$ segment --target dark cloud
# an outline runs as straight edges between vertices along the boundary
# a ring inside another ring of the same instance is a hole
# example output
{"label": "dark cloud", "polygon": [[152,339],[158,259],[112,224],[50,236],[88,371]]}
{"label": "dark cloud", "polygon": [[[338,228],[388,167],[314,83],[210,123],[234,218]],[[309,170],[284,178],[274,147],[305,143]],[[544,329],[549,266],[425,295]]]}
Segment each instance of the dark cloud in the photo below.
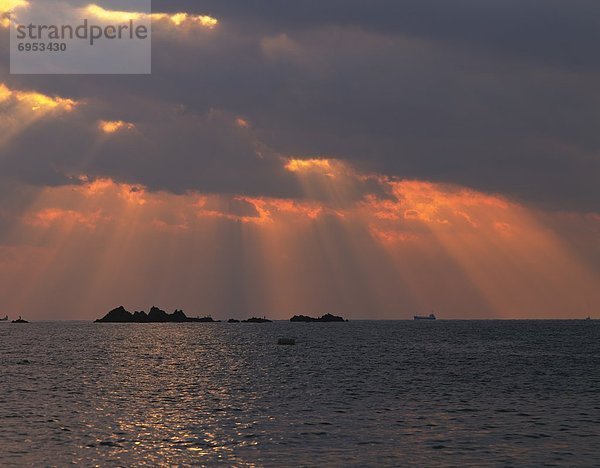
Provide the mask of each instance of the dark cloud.
{"label": "dark cloud", "polygon": [[152,120],[134,120],[135,128],[104,135],[99,126],[101,115],[90,103],[91,110],[84,107],[67,115],[36,123],[10,141],[3,150],[3,178],[10,176],[28,184],[51,186],[76,183],[78,176],[109,177],[119,181],[145,185],[151,190],[162,190],[180,194],[195,190],[211,193],[223,193],[253,195],[300,196],[300,188],[292,174],[284,170],[281,159],[271,153],[261,153],[256,146],[250,131],[237,127],[233,117],[219,112],[213,112],[201,117],[185,113],[169,113],[169,108],[163,108],[164,114],[159,122]]}
{"label": "dark cloud", "polygon": [[360,0],[307,0],[292,2],[275,2],[271,0],[168,0],[160,0],[153,3],[154,8],[169,11],[185,10],[211,14],[242,25],[257,27],[270,33],[300,30],[333,25],[356,26],[371,31],[417,37],[459,45],[467,48],[485,50],[492,54],[537,61],[561,67],[589,68],[598,69],[600,60],[594,50],[600,39],[600,5],[595,0],[582,0],[575,2],[560,0],[505,0],[501,1],[457,0],[405,0],[400,2],[391,0],[374,0],[367,2]]}
{"label": "dark cloud", "polygon": [[[222,23],[215,31],[154,31],[153,76],[7,76],[6,48],[2,39],[1,80],[8,84],[90,101],[87,109],[63,120],[38,123],[3,150],[2,170],[6,178],[10,173],[36,184],[61,184],[74,172],[81,171],[176,192],[196,189],[207,192],[299,196],[301,192],[292,177],[282,169],[280,155],[325,156],[349,160],[361,168],[397,176],[459,183],[485,191],[499,192],[533,203],[561,209],[598,211],[600,207],[600,137],[596,127],[600,112],[597,76],[600,61],[595,49],[600,41],[600,5],[594,1],[427,1],[340,0],[287,2],[261,0],[195,1],[154,1],[154,11],[185,11],[216,16]],[[120,119],[136,123],[139,132],[115,137],[88,153],[97,142],[94,124],[99,119]],[[236,116],[249,120],[250,129],[236,128]]]}

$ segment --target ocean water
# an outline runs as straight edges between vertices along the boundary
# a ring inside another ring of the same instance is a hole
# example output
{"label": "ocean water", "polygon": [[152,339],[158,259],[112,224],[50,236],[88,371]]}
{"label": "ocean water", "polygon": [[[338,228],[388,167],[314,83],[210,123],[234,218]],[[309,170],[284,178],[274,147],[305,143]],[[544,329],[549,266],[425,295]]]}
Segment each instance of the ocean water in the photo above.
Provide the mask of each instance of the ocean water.
{"label": "ocean water", "polygon": [[[305,465],[532,466],[600,466],[600,321],[505,321],[363,322],[328,324],[279,322],[271,324],[118,324],[64,323],[0,324],[0,466],[61,466],[72,463],[108,466],[209,464],[275,466]],[[295,337],[296,346],[277,346],[278,337]]]}

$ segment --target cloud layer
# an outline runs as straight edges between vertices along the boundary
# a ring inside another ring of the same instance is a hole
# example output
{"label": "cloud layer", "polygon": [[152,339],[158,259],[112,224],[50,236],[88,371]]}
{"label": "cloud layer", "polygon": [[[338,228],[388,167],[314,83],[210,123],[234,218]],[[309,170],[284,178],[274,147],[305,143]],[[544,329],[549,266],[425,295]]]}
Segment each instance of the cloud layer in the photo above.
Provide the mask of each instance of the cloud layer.
{"label": "cloud layer", "polygon": [[[549,207],[597,211],[600,198],[597,123],[599,109],[597,81],[598,4],[580,1],[575,5],[557,1],[451,2],[362,2],[329,0],[325,2],[287,2],[284,8],[269,1],[249,2],[154,2],[155,13],[183,21],[155,20],[153,75],[149,77],[45,77],[9,76],[1,72],[9,86],[91,103],[71,124],[62,123],[62,138],[69,145],[37,163],[72,170],[71,163],[79,164],[83,149],[95,144],[93,132],[97,119],[133,122],[140,132],[119,143],[102,145],[97,150],[97,174],[175,191],[191,189],[214,192],[231,192],[237,182],[231,180],[231,167],[240,173],[240,192],[281,194],[280,172],[269,161],[269,155],[326,156],[350,161],[365,169],[402,177],[456,183],[491,192],[500,192]],[[55,130],[52,122],[32,128],[26,139],[4,150],[7,158],[32,152],[31,143],[45,147],[59,145],[47,140]],[[240,117],[249,124],[244,130],[230,124]],[[6,41],[2,41],[2,67],[7,67]],[[189,18],[215,18],[210,25]],[[55,173],[37,182],[55,183]],[[16,175],[26,169],[11,166]],[[34,163],[25,157],[24,166]]]}
{"label": "cloud layer", "polygon": [[[149,76],[42,76],[9,74],[7,16],[0,23],[0,281],[4,308],[59,315],[62,307],[79,318],[78,304],[90,311],[112,307],[118,300],[134,310],[140,297],[166,306],[233,315],[333,312],[359,317],[392,318],[440,305],[451,317],[568,316],[600,301],[592,287],[600,281],[600,155],[600,93],[598,89],[600,26],[600,5],[597,1],[523,0],[405,0],[310,0],[281,2],[262,0],[153,0],[153,73]],[[92,9],[90,14],[118,15],[123,2],[115,2],[115,11]],[[8,8],[0,1],[0,14]]]}

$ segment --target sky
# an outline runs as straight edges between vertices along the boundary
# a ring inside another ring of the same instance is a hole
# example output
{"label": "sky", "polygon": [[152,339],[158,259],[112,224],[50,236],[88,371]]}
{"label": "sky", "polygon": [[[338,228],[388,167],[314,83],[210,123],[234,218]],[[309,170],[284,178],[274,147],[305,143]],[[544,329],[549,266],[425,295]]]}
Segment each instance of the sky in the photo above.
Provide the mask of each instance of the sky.
{"label": "sky", "polygon": [[[120,304],[133,311],[158,306],[221,319],[260,316],[284,320],[295,314],[337,314],[352,319],[404,319],[434,310],[440,318],[580,318],[600,315],[600,55],[600,4],[595,0],[368,0],[153,0],[152,75],[10,75],[8,20],[0,18],[0,314],[20,315],[33,320],[94,319]],[[0,0],[0,16],[6,12],[15,0]]]}

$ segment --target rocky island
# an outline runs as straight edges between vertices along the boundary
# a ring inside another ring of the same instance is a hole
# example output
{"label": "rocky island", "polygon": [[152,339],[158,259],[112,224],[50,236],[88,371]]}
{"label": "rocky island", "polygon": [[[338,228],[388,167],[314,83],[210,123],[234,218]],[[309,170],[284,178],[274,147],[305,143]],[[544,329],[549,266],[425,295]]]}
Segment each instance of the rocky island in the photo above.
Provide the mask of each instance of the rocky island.
{"label": "rocky island", "polygon": [[22,319],[22,318],[20,315],[19,318],[17,320],[13,320],[12,323],[15,324],[23,324],[30,323],[26,320]]}
{"label": "rocky island", "polygon": [[331,314],[326,314],[318,318],[302,315],[296,315],[291,318],[289,322],[346,322],[349,321],[343,318],[339,316],[335,316]]}
{"label": "rocky island", "polygon": [[212,317],[196,318],[187,317],[185,313],[181,310],[176,310],[171,315],[156,307],[152,307],[149,313],[142,311],[137,311],[133,313],[129,312],[122,306],[110,311],[102,318],[95,321],[95,323],[199,323],[212,323],[216,322]]}
{"label": "rocky island", "polygon": [[271,323],[272,321],[268,319],[264,318],[261,318],[254,317],[244,320],[242,320],[242,323]]}
{"label": "rocky island", "polygon": [[[188,316],[181,310],[176,310],[170,314],[157,307],[152,307],[148,313],[141,311],[130,312],[121,306],[110,311],[102,318],[95,320],[95,323],[217,323],[221,320],[214,320],[211,316],[193,318]],[[293,322],[345,322],[349,321],[341,317],[330,314],[326,314],[317,318],[304,315],[295,315],[289,320]],[[227,323],[271,323],[273,322],[265,317],[254,317],[243,320],[229,319]]]}

